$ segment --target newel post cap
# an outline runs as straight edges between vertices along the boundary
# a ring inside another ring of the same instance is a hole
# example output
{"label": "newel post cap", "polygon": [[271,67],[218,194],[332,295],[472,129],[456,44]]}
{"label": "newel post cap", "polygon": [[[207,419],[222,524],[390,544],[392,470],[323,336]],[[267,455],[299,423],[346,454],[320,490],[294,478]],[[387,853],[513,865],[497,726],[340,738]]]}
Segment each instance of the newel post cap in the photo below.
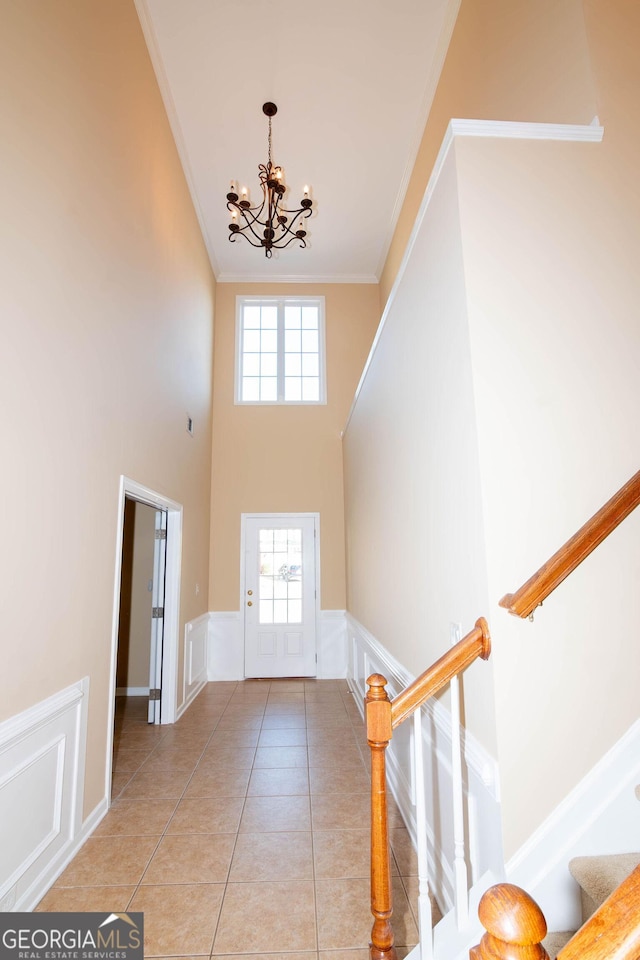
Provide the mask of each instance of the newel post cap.
{"label": "newel post cap", "polygon": [[366,682],[369,689],[367,693],[367,700],[386,700],[389,698],[385,688],[387,683],[386,678],[380,674],[372,674],[367,678]]}
{"label": "newel post cap", "polygon": [[478,914],[481,923],[491,936],[503,942],[520,946],[531,946],[540,944],[547,932],[547,924],[541,909],[529,894],[516,885],[504,883],[492,887],[485,892],[479,903]]}

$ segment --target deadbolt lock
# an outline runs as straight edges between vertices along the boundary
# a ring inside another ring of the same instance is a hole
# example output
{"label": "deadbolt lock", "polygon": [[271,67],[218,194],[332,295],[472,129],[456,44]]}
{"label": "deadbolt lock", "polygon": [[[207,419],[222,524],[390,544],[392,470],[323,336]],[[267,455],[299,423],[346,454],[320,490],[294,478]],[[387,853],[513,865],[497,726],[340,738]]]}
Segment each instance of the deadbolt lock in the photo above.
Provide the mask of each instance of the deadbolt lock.
{"label": "deadbolt lock", "polygon": [[253,592],[250,588],[247,592],[249,596],[252,596],[253,594]]}

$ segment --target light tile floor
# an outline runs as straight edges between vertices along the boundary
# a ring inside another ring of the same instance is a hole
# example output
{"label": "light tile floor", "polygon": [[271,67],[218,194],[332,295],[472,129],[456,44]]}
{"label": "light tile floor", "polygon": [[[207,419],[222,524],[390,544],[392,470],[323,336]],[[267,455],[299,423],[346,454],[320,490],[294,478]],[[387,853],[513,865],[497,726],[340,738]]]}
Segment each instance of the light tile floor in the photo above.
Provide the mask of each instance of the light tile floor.
{"label": "light tile floor", "polygon": [[[176,725],[155,727],[146,723],[146,701],[138,697],[117,700],[112,809],[41,902],[37,910],[144,911],[145,956],[258,960],[367,960],[372,919],[369,910],[369,801],[368,749],[359,710],[344,681],[275,680],[208,684]],[[417,899],[417,863],[410,839],[395,805],[390,803],[395,936],[400,959],[417,941],[415,906]]]}

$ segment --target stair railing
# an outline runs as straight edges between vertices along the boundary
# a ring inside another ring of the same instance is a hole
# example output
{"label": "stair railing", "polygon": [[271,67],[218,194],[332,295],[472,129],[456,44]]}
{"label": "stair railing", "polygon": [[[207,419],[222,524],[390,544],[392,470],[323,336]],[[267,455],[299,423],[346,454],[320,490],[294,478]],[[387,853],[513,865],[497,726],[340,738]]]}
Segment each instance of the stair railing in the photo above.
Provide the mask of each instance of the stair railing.
{"label": "stair railing", "polygon": [[[367,678],[368,691],[365,700],[367,737],[371,752],[371,911],[374,918],[370,947],[370,960],[397,960],[392,923],[392,897],[386,783],[386,750],[393,736],[393,730],[418,711],[426,701],[453,680],[477,658],[488,659],[491,647],[490,636],[486,619],[480,618],[471,631],[403,691],[391,701],[386,690],[386,679],[378,673]],[[426,826],[422,756],[422,736],[420,723],[416,721],[414,744],[416,752],[416,777],[418,826],[420,944],[431,943],[431,919],[426,866]],[[459,919],[468,910],[466,876],[461,871],[464,866],[463,839],[459,831],[464,829],[462,813],[462,776],[454,773],[454,783],[461,797],[454,799],[454,871],[456,875],[456,908]],[[457,760],[454,764],[461,772],[461,752],[457,740]],[[460,730],[460,716],[452,715],[452,727]],[[458,902],[464,894],[465,905]],[[422,958],[429,956],[423,948]]]}
{"label": "stair railing", "polygon": [[[509,884],[499,884],[488,889],[480,900],[478,912],[479,918],[486,931],[479,944],[470,950],[470,960],[550,960],[542,942],[547,932],[547,925],[543,914],[536,902],[522,888]],[[640,866],[638,866],[594,913],[562,949],[557,955],[557,960],[636,960],[640,955]]]}
{"label": "stair railing", "polygon": [[533,612],[550,594],[640,503],[640,470],[544,564],[515,592],[505,595],[499,604],[513,615],[523,618],[531,616]]}

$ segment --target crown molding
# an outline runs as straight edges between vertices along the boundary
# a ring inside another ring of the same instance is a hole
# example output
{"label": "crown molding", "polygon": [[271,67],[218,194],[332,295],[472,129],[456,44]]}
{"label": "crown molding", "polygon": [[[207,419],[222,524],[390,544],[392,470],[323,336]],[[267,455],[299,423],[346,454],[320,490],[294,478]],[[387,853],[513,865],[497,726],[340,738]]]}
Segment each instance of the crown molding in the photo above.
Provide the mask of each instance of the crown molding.
{"label": "crown molding", "polygon": [[564,124],[529,122],[465,119],[451,119],[444,142],[456,136],[532,140],[543,140],[589,142],[602,142],[605,128],[599,124],[597,116],[591,124]]}
{"label": "crown molding", "polygon": [[307,275],[286,275],[266,277],[257,275],[235,274],[222,274],[217,277],[217,283],[252,284],[280,284],[289,283],[317,285],[322,284],[377,284],[379,279],[374,275],[347,275],[329,276]]}

